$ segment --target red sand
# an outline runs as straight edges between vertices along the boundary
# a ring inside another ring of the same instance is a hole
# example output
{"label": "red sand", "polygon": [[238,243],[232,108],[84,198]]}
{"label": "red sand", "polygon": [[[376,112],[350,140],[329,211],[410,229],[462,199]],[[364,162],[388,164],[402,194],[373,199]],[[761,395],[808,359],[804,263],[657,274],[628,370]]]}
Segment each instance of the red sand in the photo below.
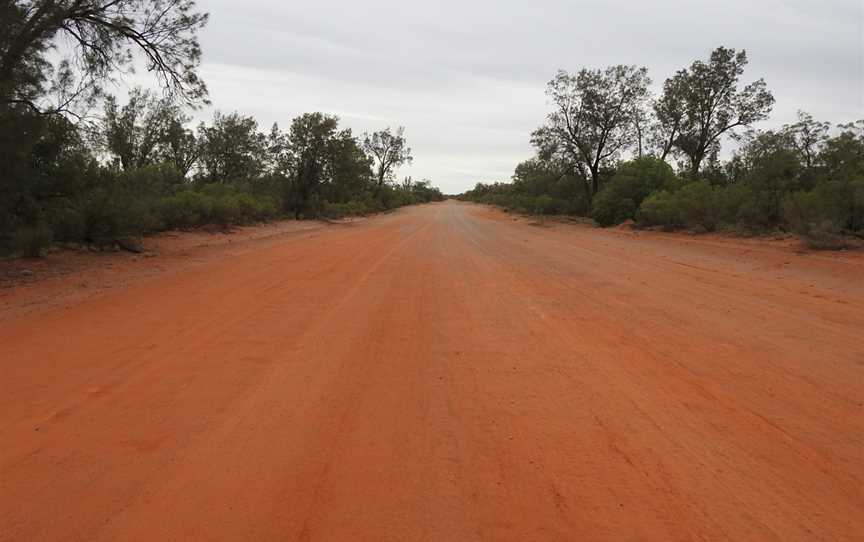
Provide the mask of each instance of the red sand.
{"label": "red sand", "polygon": [[484,207],[445,201],[349,224],[270,226],[272,235],[236,236],[236,242],[172,249],[171,237],[163,238],[158,258],[100,257],[98,270],[84,261],[65,275],[0,290],[0,540],[515,540],[861,540],[864,527],[864,257],[860,254],[798,253],[793,244],[596,229],[553,222],[536,225]]}

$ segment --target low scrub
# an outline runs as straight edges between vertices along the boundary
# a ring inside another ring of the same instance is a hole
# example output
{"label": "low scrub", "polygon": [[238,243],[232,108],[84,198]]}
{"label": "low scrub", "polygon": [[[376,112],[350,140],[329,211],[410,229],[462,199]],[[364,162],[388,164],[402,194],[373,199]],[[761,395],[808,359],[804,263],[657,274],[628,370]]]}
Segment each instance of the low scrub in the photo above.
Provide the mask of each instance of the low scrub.
{"label": "low scrub", "polygon": [[704,182],[694,182],[683,186],[680,190],[674,191],[663,190],[650,195],[644,201],[636,214],[636,224],[642,227],[651,226],[661,226],[665,229],[670,230],[685,228],[713,231],[723,222],[725,205],[723,192]]}
{"label": "low scrub", "polygon": [[596,196],[592,204],[592,217],[600,226],[611,226],[636,218],[636,214],[643,201],[651,194],[662,190],[673,191],[680,187],[680,182],[671,167],[663,161],[652,157],[645,157],[622,164],[612,178]]}
{"label": "low scrub", "polygon": [[13,236],[13,244],[15,251],[19,256],[28,257],[40,257],[43,253],[50,245],[53,239],[53,233],[49,226],[43,222],[39,222],[33,225],[23,225],[18,227]]}

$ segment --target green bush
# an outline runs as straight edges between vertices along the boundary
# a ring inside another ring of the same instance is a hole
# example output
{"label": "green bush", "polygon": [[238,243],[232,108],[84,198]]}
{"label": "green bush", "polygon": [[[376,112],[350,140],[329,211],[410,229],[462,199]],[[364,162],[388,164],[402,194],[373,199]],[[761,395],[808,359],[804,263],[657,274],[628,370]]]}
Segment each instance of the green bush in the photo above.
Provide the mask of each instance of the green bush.
{"label": "green bush", "polygon": [[801,233],[801,236],[810,248],[822,250],[837,250],[847,247],[846,239],[843,237],[841,229],[835,220],[826,219],[819,223],[812,223],[807,226],[806,230]]}
{"label": "green bush", "polygon": [[721,219],[719,211],[720,210],[718,190],[704,182],[693,182],[687,184],[675,193],[674,202],[682,225],[689,228],[701,227],[708,231],[714,231],[719,224]]}
{"label": "green bush", "polygon": [[232,195],[211,198],[212,202],[211,213],[203,222],[211,223],[225,226],[244,223],[243,210],[238,200]]}
{"label": "green bush", "polygon": [[662,226],[667,229],[673,229],[681,225],[679,218],[676,212],[674,196],[671,192],[663,190],[650,195],[643,202],[636,214],[636,221],[638,225],[643,227],[652,226]]}
{"label": "green bush", "polygon": [[327,218],[336,219],[351,216],[362,216],[367,214],[370,212],[365,206],[363,201],[353,201],[345,203],[325,203],[322,215]]}
{"label": "green bush", "polygon": [[150,202],[141,200],[115,187],[96,189],[84,203],[81,210],[85,227],[85,240],[98,244],[112,243],[116,238],[140,235],[155,225],[155,219],[150,208]]}
{"label": "green bush", "polygon": [[546,215],[555,214],[557,210],[556,200],[548,195],[542,195],[535,198],[533,213],[541,215]]}
{"label": "green bush", "polygon": [[703,228],[707,231],[714,231],[722,223],[723,203],[723,191],[704,182],[698,181],[689,183],[676,192],[662,191],[653,194],[644,200],[636,215],[637,223],[641,226],[662,226],[666,229],[689,228]]}
{"label": "green bush", "polygon": [[133,192],[140,196],[160,196],[172,192],[186,183],[185,179],[171,164],[154,164],[118,174],[117,182],[125,187],[128,192]]}
{"label": "green bush", "polygon": [[842,237],[844,232],[860,231],[864,225],[864,180],[847,183],[836,181],[827,181],[819,184],[811,191],[788,194],[783,202],[783,215],[790,230],[799,235],[813,248],[830,249],[841,248],[846,245]]}
{"label": "green bush", "polygon": [[276,218],[279,213],[279,206],[275,197],[264,195],[256,195],[237,191],[227,186],[205,186],[199,191],[187,189],[162,199],[159,207],[165,226],[175,228],[188,228],[207,224],[232,225],[246,224]]}
{"label": "green bush", "polygon": [[212,198],[200,193],[190,190],[184,190],[174,195],[162,199],[161,210],[166,226],[170,228],[186,228],[204,224],[210,220],[213,205]]}
{"label": "green bush", "polygon": [[595,198],[592,208],[592,218],[601,226],[610,226],[622,223],[626,220],[634,218],[638,208],[635,201],[631,198],[617,193],[616,189],[607,189],[599,193]]}
{"label": "green bush", "polygon": [[62,242],[67,242],[80,241],[86,238],[87,234],[87,223],[86,216],[78,206],[69,204],[57,210],[52,214],[51,227],[55,233],[55,240]]}
{"label": "green bush", "polygon": [[511,204],[512,209],[518,212],[529,214],[534,213],[536,208],[536,198],[532,196],[519,194],[510,196],[509,200]]}
{"label": "green bush", "polygon": [[592,218],[602,226],[611,226],[629,219],[634,219],[641,204],[649,195],[661,190],[675,191],[679,186],[680,182],[671,167],[665,162],[653,157],[644,157],[621,164],[614,175],[595,197],[592,203]]}
{"label": "green bush", "polygon": [[53,239],[53,234],[49,226],[45,222],[41,221],[33,225],[23,225],[18,227],[14,234],[13,243],[16,251],[19,255],[27,257],[38,257],[42,256],[44,250],[49,247]]}
{"label": "green bush", "polygon": [[380,200],[370,191],[366,191],[363,195],[358,204],[360,208],[365,209],[365,212],[370,213],[380,212],[385,210]]}

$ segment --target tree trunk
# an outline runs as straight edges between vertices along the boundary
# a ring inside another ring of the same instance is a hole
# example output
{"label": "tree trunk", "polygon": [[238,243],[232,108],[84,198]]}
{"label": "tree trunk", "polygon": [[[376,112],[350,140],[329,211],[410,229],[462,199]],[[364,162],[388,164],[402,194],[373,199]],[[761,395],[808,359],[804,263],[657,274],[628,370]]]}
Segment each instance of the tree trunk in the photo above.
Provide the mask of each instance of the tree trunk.
{"label": "tree trunk", "polygon": [[691,176],[691,180],[697,180],[700,172],[701,163],[704,159],[705,151],[701,151],[691,156],[691,169],[690,174]]}
{"label": "tree trunk", "polygon": [[661,161],[666,161],[667,156],[668,156],[671,151],[673,146],[672,140],[671,137],[668,141],[664,142],[662,153],[660,157]]}
{"label": "tree trunk", "polygon": [[599,166],[593,166],[590,168],[591,176],[591,195],[592,199],[599,191],[600,185],[600,181]]}

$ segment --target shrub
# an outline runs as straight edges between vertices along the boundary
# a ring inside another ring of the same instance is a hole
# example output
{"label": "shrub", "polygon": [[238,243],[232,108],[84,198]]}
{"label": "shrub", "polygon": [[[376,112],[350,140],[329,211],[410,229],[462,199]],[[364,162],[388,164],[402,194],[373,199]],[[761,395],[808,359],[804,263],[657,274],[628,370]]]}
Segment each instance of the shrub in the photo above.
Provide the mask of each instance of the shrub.
{"label": "shrub", "polygon": [[168,193],[185,184],[186,180],[171,164],[153,164],[129,171],[125,171],[119,174],[117,182],[125,187],[128,192],[133,192],[141,196],[158,196]]}
{"label": "shrub", "polygon": [[51,227],[55,234],[56,240],[62,242],[79,241],[85,239],[87,234],[87,227],[86,216],[79,207],[71,204],[54,212],[51,221]]}
{"label": "shrub", "polygon": [[536,201],[534,197],[527,195],[516,194],[509,197],[510,207],[515,211],[528,214],[534,213],[536,208]]}
{"label": "shrub", "polygon": [[674,197],[672,193],[667,191],[661,191],[653,194],[645,199],[636,214],[636,221],[639,226],[662,226],[668,230],[681,225],[675,209]]}
{"label": "shrub", "polygon": [[618,193],[617,189],[611,188],[602,191],[596,196],[592,205],[592,217],[601,226],[609,226],[621,223],[628,219],[634,218],[638,207],[632,198],[626,197]]}
{"label": "shrub", "polygon": [[685,227],[693,228],[700,227],[708,231],[714,231],[722,221],[723,201],[722,189],[718,189],[704,182],[697,181],[689,183],[676,192],[662,191],[653,194],[644,200],[636,215],[637,223],[641,226],[662,226],[667,229],[673,229]]}
{"label": "shrub", "polygon": [[621,164],[614,175],[595,197],[592,203],[592,217],[602,226],[611,226],[633,218],[643,201],[651,194],[661,190],[675,191],[679,186],[680,182],[672,169],[666,162],[653,157],[644,157]]}
{"label": "shrub", "polygon": [[787,195],[783,203],[783,215],[790,230],[799,235],[813,248],[826,249],[841,248],[845,246],[842,236],[844,230],[853,231],[861,226],[860,218],[864,212],[864,183],[845,183],[834,181],[829,181],[820,184],[808,192],[798,192]]}
{"label": "shrub", "polygon": [[162,199],[161,206],[162,215],[167,227],[176,228],[187,228],[203,224],[210,220],[212,209],[212,198],[208,197],[203,194],[189,190],[184,190],[174,195]]}
{"label": "shrub", "polygon": [[547,195],[542,195],[535,198],[534,205],[534,214],[546,215],[557,214],[560,208],[559,203],[555,198]]}
{"label": "shrub", "polygon": [[720,221],[718,214],[718,200],[715,188],[704,182],[693,182],[687,184],[674,194],[675,209],[683,226],[691,228],[700,226],[709,231],[715,231]]}
{"label": "shrub", "polygon": [[256,195],[236,190],[227,186],[205,186],[199,191],[187,189],[162,199],[158,207],[166,227],[187,228],[208,224],[231,225],[247,224],[274,218],[279,215],[279,206],[277,198],[267,195]]}
{"label": "shrub", "polygon": [[81,209],[85,226],[85,239],[96,244],[104,244],[112,242],[119,237],[139,235],[145,231],[144,216],[146,214],[145,203],[134,200],[116,187],[96,189],[85,202]]}
{"label": "shrub", "polygon": [[361,216],[369,213],[368,212],[362,201],[353,201],[345,203],[325,203],[324,208],[322,213],[324,217],[334,219],[342,218],[348,216]]}
{"label": "shrub", "polygon": [[817,224],[809,224],[805,231],[801,233],[801,236],[810,248],[821,250],[838,250],[847,247],[846,240],[841,233],[841,229],[835,220],[827,219]]}
{"label": "shrub", "polygon": [[38,257],[42,256],[44,249],[50,246],[53,239],[53,235],[51,230],[45,222],[40,221],[33,225],[23,225],[18,227],[13,238],[13,242],[16,252],[20,255],[27,257]]}

